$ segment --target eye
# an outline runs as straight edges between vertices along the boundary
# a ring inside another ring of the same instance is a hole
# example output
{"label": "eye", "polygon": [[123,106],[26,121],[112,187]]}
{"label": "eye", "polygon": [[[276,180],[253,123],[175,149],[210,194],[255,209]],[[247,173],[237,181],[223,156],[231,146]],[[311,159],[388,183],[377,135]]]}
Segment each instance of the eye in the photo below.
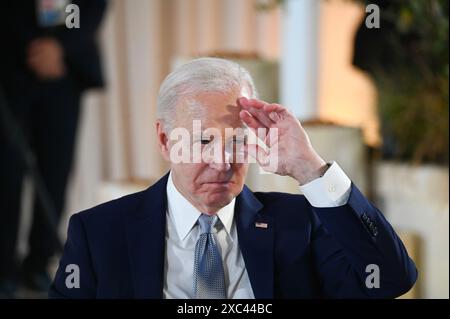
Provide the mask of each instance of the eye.
{"label": "eye", "polygon": [[206,139],[201,139],[201,144],[204,145],[211,143],[210,142],[210,140]]}

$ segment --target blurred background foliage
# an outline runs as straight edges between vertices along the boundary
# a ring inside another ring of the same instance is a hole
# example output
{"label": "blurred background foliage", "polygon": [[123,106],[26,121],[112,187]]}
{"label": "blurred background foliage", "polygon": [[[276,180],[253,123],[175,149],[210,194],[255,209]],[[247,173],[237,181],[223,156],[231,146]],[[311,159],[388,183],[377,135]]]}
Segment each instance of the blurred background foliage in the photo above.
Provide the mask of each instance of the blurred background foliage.
{"label": "blurred background foliage", "polygon": [[448,50],[448,0],[415,0],[409,1],[401,0],[377,1],[359,0],[365,5],[373,3],[380,7],[380,29],[367,29],[363,20],[355,38],[355,46],[354,65],[370,73],[375,81],[379,91],[379,108],[382,125],[383,147],[383,158],[396,159],[416,163],[429,163],[448,164],[449,156],[449,112],[448,79],[449,75]]}
{"label": "blurred background foliage", "polygon": [[[371,75],[378,89],[379,99],[379,112],[383,145],[381,150],[382,158],[404,161],[417,164],[426,163],[449,164],[449,111],[448,80],[449,76],[448,47],[448,30],[449,26],[448,15],[449,0],[342,0],[358,2],[365,7],[370,4],[376,4],[380,9],[380,28],[367,28],[363,19],[355,37],[353,64]],[[269,10],[284,3],[289,0],[259,0],[256,6],[261,10]],[[322,0],[326,1],[340,1],[338,0]],[[367,11],[366,16],[371,14]]]}

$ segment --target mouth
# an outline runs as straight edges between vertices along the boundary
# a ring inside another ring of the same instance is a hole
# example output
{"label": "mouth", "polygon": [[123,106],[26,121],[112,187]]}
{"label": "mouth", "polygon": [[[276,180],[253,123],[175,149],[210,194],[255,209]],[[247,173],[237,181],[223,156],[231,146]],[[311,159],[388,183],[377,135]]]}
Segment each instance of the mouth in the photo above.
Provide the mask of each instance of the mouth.
{"label": "mouth", "polygon": [[212,181],[210,182],[206,182],[203,184],[214,186],[229,186],[234,183],[231,181]]}

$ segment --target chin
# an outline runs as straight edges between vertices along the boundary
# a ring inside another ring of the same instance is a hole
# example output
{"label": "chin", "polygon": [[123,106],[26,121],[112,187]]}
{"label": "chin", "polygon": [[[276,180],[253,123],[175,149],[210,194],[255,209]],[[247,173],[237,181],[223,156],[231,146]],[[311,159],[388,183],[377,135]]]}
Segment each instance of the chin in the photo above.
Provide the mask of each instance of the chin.
{"label": "chin", "polygon": [[228,193],[215,193],[208,195],[207,201],[206,201],[208,206],[213,207],[223,207],[230,203],[234,197],[233,194],[226,192]]}

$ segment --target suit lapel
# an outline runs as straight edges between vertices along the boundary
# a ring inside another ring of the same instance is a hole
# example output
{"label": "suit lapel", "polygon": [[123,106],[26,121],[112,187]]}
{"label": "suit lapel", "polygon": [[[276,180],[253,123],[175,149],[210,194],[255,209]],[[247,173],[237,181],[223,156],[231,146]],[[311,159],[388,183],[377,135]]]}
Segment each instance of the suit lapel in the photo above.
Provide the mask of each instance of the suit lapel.
{"label": "suit lapel", "polygon": [[128,246],[130,257],[130,266],[133,280],[134,294],[135,298],[163,298],[165,247],[166,213],[166,186],[168,177],[168,173],[154,185],[145,191],[146,192],[144,202],[136,210],[132,215],[127,228],[127,234]]}
{"label": "suit lapel", "polygon": [[[168,173],[154,185],[145,191],[146,192],[144,201],[131,216],[127,229],[127,236],[130,259],[130,266],[133,280],[134,298],[163,298],[165,247],[166,215],[167,203],[166,189]],[[272,218],[259,212],[263,206],[245,185],[243,190],[236,200],[235,213],[239,244],[245,263],[255,297],[260,298],[273,298],[273,286],[274,260],[273,253],[274,227]]]}
{"label": "suit lapel", "polygon": [[263,206],[248,188],[245,185],[243,190],[237,198],[235,210],[239,244],[242,253],[253,290],[255,298],[273,298],[274,281],[273,277],[274,269],[274,258],[273,254],[274,234],[274,227],[272,218],[259,212]]}

